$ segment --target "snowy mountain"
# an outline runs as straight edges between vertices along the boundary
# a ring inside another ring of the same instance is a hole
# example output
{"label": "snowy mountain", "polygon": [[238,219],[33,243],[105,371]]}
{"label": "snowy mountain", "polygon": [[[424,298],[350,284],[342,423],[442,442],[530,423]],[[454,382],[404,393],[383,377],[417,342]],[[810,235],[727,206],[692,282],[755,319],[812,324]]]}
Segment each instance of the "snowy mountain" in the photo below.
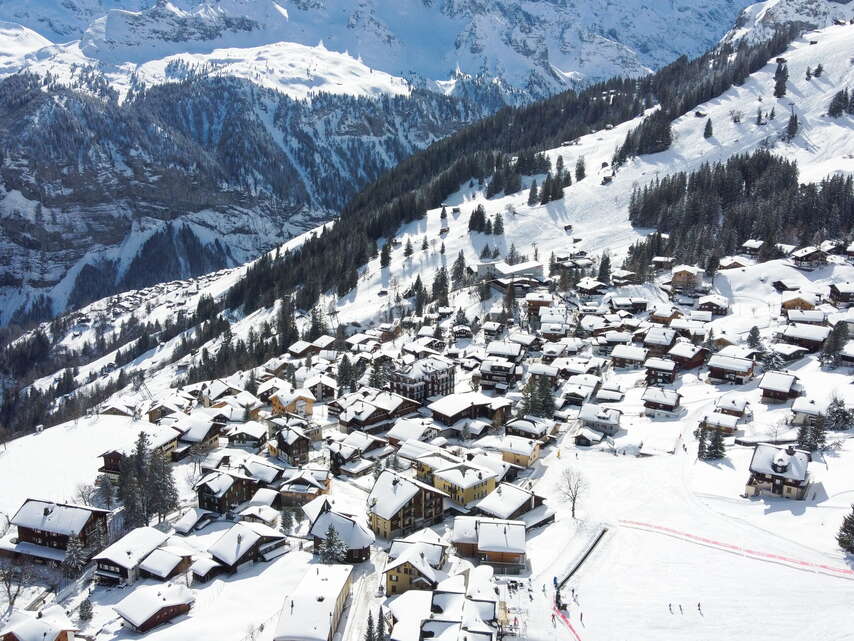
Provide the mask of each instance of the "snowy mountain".
{"label": "snowy mountain", "polygon": [[854,18],[854,4],[849,0],[767,0],[749,6],[740,14],[733,29],[725,36],[725,40],[734,40],[744,37],[754,41],[761,40],[768,37],[777,26],[786,23],[802,25],[806,28],[815,29],[831,25],[836,20],[849,21]]}

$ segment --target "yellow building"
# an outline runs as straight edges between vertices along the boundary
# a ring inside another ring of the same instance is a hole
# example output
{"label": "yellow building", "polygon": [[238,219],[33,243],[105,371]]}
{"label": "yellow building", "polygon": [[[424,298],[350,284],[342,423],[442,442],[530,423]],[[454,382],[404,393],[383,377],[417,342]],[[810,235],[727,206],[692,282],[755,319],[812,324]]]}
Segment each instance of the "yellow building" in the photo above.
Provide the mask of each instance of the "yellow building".
{"label": "yellow building", "polygon": [[270,398],[273,414],[279,416],[286,414],[295,414],[308,417],[312,416],[315,399],[314,395],[309,390],[300,388],[292,391],[281,391],[274,394]]}
{"label": "yellow building", "polygon": [[486,468],[463,463],[433,471],[433,486],[447,494],[452,502],[462,506],[466,506],[481,499],[494,490],[497,476],[495,472]]}
{"label": "yellow building", "polygon": [[524,467],[530,467],[539,458],[540,452],[540,442],[533,440],[515,436],[506,436],[501,439],[499,447],[504,461],[511,464]]}

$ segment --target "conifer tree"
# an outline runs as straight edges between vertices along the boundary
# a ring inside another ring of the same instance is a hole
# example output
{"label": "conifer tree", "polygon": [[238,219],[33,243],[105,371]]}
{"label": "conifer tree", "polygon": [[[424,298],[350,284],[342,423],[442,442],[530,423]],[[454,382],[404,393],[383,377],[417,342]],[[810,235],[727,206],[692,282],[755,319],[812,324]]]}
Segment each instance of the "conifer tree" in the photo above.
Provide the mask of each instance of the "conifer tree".
{"label": "conifer tree", "polygon": [[100,474],[97,478],[95,484],[97,492],[98,501],[100,505],[107,509],[112,509],[114,502],[114,485],[112,480],[107,474]]}
{"label": "conifer tree", "polygon": [[421,248],[422,251],[426,251],[428,248],[428,243],[426,235],[425,237],[424,235],[422,243]]}
{"label": "conifer tree", "polygon": [[384,368],[379,364],[375,362],[371,366],[371,371],[369,376],[368,385],[375,388],[380,389],[385,385],[387,376],[386,378]]}
{"label": "conifer tree", "polygon": [[577,159],[575,170],[575,178],[576,182],[580,181],[584,179],[586,175],[586,168],[585,161],[583,155]]}
{"label": "conifer tree", "polygon": [[480,254],[480,258],[483,259],[487,259],[491,258],[492,254],[491,248],[490,248],[489,244],[486,244],[483,248]]}
{"label": "conifer tree", "polygon": [[320,553],[321,561],[326,564],[334,564],[342,561],[346,559],[348,548],[334,526],[330,525],[326,531],[324,539],[321,543],[320,548]]}
{"label": "conifer tree", "polygon": [[491,289],[489,285],[486,281],[482,281],[478,286],[479,301],[486,301],[490,299],[492,294]]}
{"label": "conifer tree", "polygon": [[555,401],[550,382],[548,380],[546,376],[541,376],[538,385],[539,416],[547,418],[551,418],[554,416],[555,406]]}
{"label": "conifer tree", "polygon": [[178,493],[170,464],[160,452],[151,454],[148,491],[150,495],[148,501],[150,508],[150,514],[157,514],[161,522],[170,512],[178,508]]}
{"label": "conifer tree", "polygon": [[464,255],[462,250],[460,250],[457,257],[452,265],[451,274],[452,285],[454,289],[460,289],[465,285],[466,271],[466,265]]}
{"label": "conifer tree", "polygon": [[87,562],[87,556],[80,538],[76,536],[71,536],[68,540],[65,556],[62,563],[63,572],[66,578],[72,579],[77,577]]}
{"label": "conifer tree", "polygon": [[369,609],[368,617],[367,622],[367,626],[364,637],[364,641],[377,641],[375,633],[374,626],[373,616],[371,610]]}
{"label": "conifer tree", "polygon": [[414,253],[413,247],[410,238],[407,238],[406,244],[404,250],[404,256],[408,258],[409,257]]}
{"label": "conifer tree", "polygon": [[703,135],[707,139],[713,137],[713,127],[712,123],[711,118],[708,118],[705,125]]}
{"label": "conifer tree", "polygon": [[719,429],[712,429],[710,439],[706,455],[707,459],[714,459],[712,460],[720,459],[725,457],[725,446],[722,433]]}
{"label": "conifer tree", "polygon": [[799,123],[798,118],[796,114],[792,114],[789,119],[786,130],[786,136],[790,141],[796,136],[799,128]]}
{"label": "conifer tree", "polygon": [[391,260],[391,242],[389,241],[382,246],[380,253],[380,264],[382,268],[389,267]]}
{"label": "conifer tree", "polygon": [[342,392],[348,391],[352,388],[353,378],[353,372],[351,362],[346,353],[344,355],[338,365],[337,374],[337,381],[339,387]]}
{"label": "conifer tree", "polygon": [[288,506],[282,506],[280,513],[280,529],[285,534],[289,534],[292,532],[294,525],[294,518],[293,509]]}
{"label": "conifer tree", "polygon": [[485,234],[492,235],[493,233],[493,228],[491,219],[487,219],[485,223],[484,228],[483,230]]}
{"label": "conifer tree", "polygon": [[91,620],[93,616],[93,606],[91,600],[87,597],[81,602],[78,613],[78,617],[80,621],[86,622]]}
{"label": "conifer tree", "polygon": [[847,89],[843,89],[836,93],[832,99],[828,108],[828,115],[835,118],[842,116],[847,111],[849,104],[849,95]]}
{"label": "conifer tree", "polygon": [[605,284],[610,284],[610,254],[606,251],[601,255],[597,276],[597,280]]}
{"label": "conifer tree", "polygon": [[854,505],[852,505],[852,511],[844,517],[837,535],[837,541],[842,549],[849,553],[854,554]]}
{"label": "conifer tree", "polygon": [[500,212],[496,214],[496,215],[492,230],[493,234],[498,235],[504,235],[504,229],[503,218]]}
{"label": "conifer tree", "polygon": [[539,199],[537,181],[533,180],[530,188],[527,203],[530,206],[536,205]]}
{"label": "conifer tree", "polygon": [[788,71],[787,66],[784,62],[779,62],[774,75],[775,84],[774,93],[775,98],[780,98],[786,95],[786,83],[788,79]]}
{"label": "conifer tree", "polygon": [[852,424],[852,412],[846,406],[845,401],[835,395],[828,406],[826,414],[826,421],[827,429],[835,431],[841,431],[848,430]]}
{"label": "conifer tree", "polygon": [[813,73],[813,76],[817,78],[821,77],[823,73],[823,66],[820,62],[816,67]]}
{"label": "conifer tree", "polygon": [[754,325],[751,328],[748,333],[746,342],[748,346],[752,349],[756,350],[761,348],[762,344],[760,334],[758,327]]}
{"label": "conifer tree", "polygon": [[377,616],[376,633],[376,641],[386,641],[385,620],[380,609]]}
{"label": "conifer tree", "polygon": [[540,191],[540,204],[544,205],[550,202],[552,198],[553,192],[552,177],[550,173],[548,173],[545,179],[541,190]]}
{"label": "conifer tree", "polygon": [[811,452],[815,449],[814,444],[815,446],[812,436],[812,431],[809,425],[803,424],[799,426],[797,433],[796,441],[798,448]]}
{"label": "conifer tree", "polygon": [[815,417],[815,421],[811,429],[811,441],[815,450],[820,450],[824,448],[826,444],[826,427],[827,423],[826,418],[823,414],[819,414]]}
{"label": "conifer tree", "polygon": [[706,430],[700,429],[697,436],[698,440],[698,459],[703,460],[707,459],[707,443]]}

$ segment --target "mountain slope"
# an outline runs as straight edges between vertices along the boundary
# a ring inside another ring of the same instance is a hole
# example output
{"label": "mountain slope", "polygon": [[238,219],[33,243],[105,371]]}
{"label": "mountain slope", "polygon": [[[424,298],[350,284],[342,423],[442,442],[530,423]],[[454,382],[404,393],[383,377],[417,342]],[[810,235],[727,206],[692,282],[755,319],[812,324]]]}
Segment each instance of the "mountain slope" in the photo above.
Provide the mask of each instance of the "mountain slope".
{"label": "mountain slope", "polygon": [[[773,98],[775,64],[772,60],[741,84],[672,121],[673,143],[667,151],[631,159],[604,185],[601,178],[613,175],[609,164],[615,149],[644,118],[640,117],[579,137],[577,143],[546,150],[553,167],[561,156],[565,167],[573,168],[579,158],[585,158],[588,176],[563,190],[563,198],[541,205],[527,205],[529,181],[543,182],[543,174],[524,177],[521,192],[486,197],[486,185],[465,179],[445,197],[449,216],[445,224],[437,207],[392,230],[400,244],[391,251],[391,266],[382,269],[379,256],[371,258],[359,270],[356,288],[338,296],[334,291],[321,292],[320,309],[335,309],[335,322],[372,325],[392,315],[411,313],[414,300],[405,298],[417,276],[429,287],[437,268],[450,265],[461,250],[469,266],[477,261],[484,246],[496,247],[505,256],[513,245],[518,253],[545,261],[551,253],[583,250],[594,256],[607,250],[617,264],[630,246],[651,230],[633,228],[628,219],[628,206],[634,189],[669,174],[699,169],[703,164],[763,148],[797,161],[802,182],[814,182],[832,173],[854,176],[854,121],[850,115],[834,119],[826,116],[827,106],[838,89],[854,82],[848,47],[854,26],[832,27],[800,37],[784,54],[790,70],[786,97]],[[273,292],[266,292],[258,279],[259,267],[275,263],[276,256],[295,255],[301,245],[309,255],[321,250],[320,230],[302,236],[256,263],[208,277],[121,295],[111,300],[100,301],[42,328],[51,358],[37,387],[46,389],[58,380],[58,365],[76,363],[79,367],[73,386],[92,394],[98,384],[112,394],[136,374],[143,374],[150,389],[167,388],[201,363],[201,346],[213,357],[222,349],[222,333],[206,334],[202,329],[213,316],[230,323],[234,338],[249,341],[262,337],[272,355],[280,353],[278,315],[282,302],[266,305],[232,304],[236,288],[244,294],[238,301],[276,300],[285,294],[275,282]],[[157,321],[162,328],[174,318],[190,319],[183,333],[168,332],[131,361],[120,355],[141,335],[119,329]],[[488,218],[503,214],[505,234],[500,236],[467,231],[469,218],[477,205],[483,205]],[[472,289],[451,292],[451,306],[481,317],[498,299],[481,303]],[[77,359],[84,342],[94,343],[98,335],[117,342],[109,351],[92,358]],[[785,114],[792,102],[802,124],[794,139],[785,139]],[[758,108],[777,111],[777,119],[757,124],[751,116]],[[239,349],[243,368],[265,353]],[[824,66],[823,76],[807,80],[804,69]],[[707,139],[702,136],[706,117],[712,120],[715,134]],[[17,343],[30,352],[33,334]],[[416,252],[405,258],[403,247],[410,240]],[[834,272],[814,275],[823,282],[836,277]],[[741,123],[732,122],[732,113],[742,113]],[[564,230],[567,223],[574,227],[571,235]],[[418,249],[426,238],[427,250]],[[308,320],[296,318],[302,327]],[[446,224],[450,232],[439,233]]]}

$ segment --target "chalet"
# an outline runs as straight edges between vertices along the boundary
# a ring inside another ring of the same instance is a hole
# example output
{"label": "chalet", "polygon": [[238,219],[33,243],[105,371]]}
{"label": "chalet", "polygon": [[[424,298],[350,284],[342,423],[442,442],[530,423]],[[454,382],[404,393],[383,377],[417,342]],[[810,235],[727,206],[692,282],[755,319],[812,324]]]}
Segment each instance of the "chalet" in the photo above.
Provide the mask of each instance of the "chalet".
{"label": "chalet", "polygon": [[827,253],[817,247],[811,246],[802,248],[798,249],[791,253],[790,259],[793,265],[800,269],[811,270],[827,263]]}
{"label": "chalet", "polygon": [[567,352],[567,347],[564,343],[558,342],[546,342],[542,348],[542,363],[551,364],[554,359],[564,356]]}
{"label": "chalet", "polygon": [[505,433],[509,435],[538,440],[542,443],[547,442],[555,432],[556,424],[554,420],[531,416],[524,416],[524,417],[512,419],[505,424]]}
{"label": "chalet", "polygon": [[676,370],[677,366],[675,362],[665,358],[653,357],[646,360],[644,364],[646,372],[646,381],[648,385],[655,385],[670,384],[674,383],[676,376]]}
{"label": "chalet", "polygon": [[675,262],[675,258],[672,257],[656,256],[651,259],[651,264],[656,271],[661,271],[672,268]]}
{"label": "chalet", "polygon": [[576,446],[590,447],[601,442],[605,437],[604,433],[588,428],[581,427],[576,433],[574,440]]}
{"label": "chalet", "polygon": [[499,520],[482,517],[458,516],[454,520],[451,542],[459,556],[473,558],[494,568],[503,574],[518,574],[526,565],[526,530],[524,521]]}
{"label": "chalet", "polygon": [[493,321],[488,321],[482,324],[482,329],[485,337],[493,339],[496,338],[502,334],[504,330],[503,324]]}
{"label": "chalet", "polygon": [[24,610],[12,610],[7,618],[0,626],[0,640],[5,641],[74,641],[78,628],[72,623],[63,607],[59,605],[52,605],[35,612]]}
{"label": "chalet", "polygon": [[828,405],[828,401],[818,401],[801,396],[794,399],[791,410],[792,414],[790,423],[799,426],[805,425],[812,426],[816,424],[818,417],[826,415]]}
{"label": "chalet", "polygon": [[491,341],[486,348],[486,352],[489,357],[499,358],[508,360],[518,364],[522,362],[525,356],[525,347],[519,342],[497,341]]}
{"label": "chalet", "polygon": [[512,435],[499,436],[495,435],[488,435],[475,442],[475,447],[488,451],[494,451],[500,453],[504,462],[523,468],[531,467],[539,458],[541,444],[539,440]]}
{"label": "chalet", "polygon": [[387,434],[388,443],[396,447],[407,440],[430,441],[438,436],[438,427],[431,418],[414,417],[398,419],[390,431]]}
{"label": "chalet", "polygon": [[211,471],[200,479],[194,487],[197,493],[199,507],[208,510],[224,514],[251,498],[257,488],[257,481],[244,475],[240,475],[235,472],[217,471]]}
{"label": "chalet", "polygon": [[[147,426],[145,431],[148,438],[150,451],[161,455],[167,460],[173,459],[178,448],[178,440],[179,432],[171,427],[159,425],[155,427]],[[108,450],[100,455],[104,463],[99,467],[98,472],[107,475],[113,482],[118,483],[120,479],[122,462],[126,454],[124,450]]]}
{"label": "chalet", "polygon": [[620,428],[620,423],[622,414],[622,410],[614,408],[608,408],[603,406],[590,403],[582,405],[578,415],[578,418],[582,426],[591,429],[605,433],[606,435],[613,436]]}
{"label": "chalet", "polygon": [[542,524],[545,520],[554,519],[554,513],[544,506],[544,498],[532,491],[510,483],[500,483],[491,493],[478,502],[476,511],[488,517],[506,520],[523,520],[526,524],[526,529]]}
{"label": "chalet", "polygon": [[544,340],[535,334],[524,332],[516,331],[509,334],[508,339],[511,343],[516,343],[522,346],[525,354],[532,352],[538,352],[541,348]]}
{"label": "chalet", "polygon": [[414,540],[398,539],[391,544],[383,573],[385,580],[385,594],[389,596],[398,595],[412,589],[432,591],[444,576],[439,570],[445,563],[447,556],[447,545],[438,542]]}
{"label": "chalet", "polygon": [[611,271],[611,281],[616,286],[623,286],[631,284],[640,284],[640,278],[637,273],[628,270],[617,268]]}
{"label": "chalet", "polygon": [[687,341],[679,341],[667,353],[667,357],[674,362],[680,370],[689,370],[702,366],[709,354],[708,348],[699,346]]}
{"label": "chalet", "polygon": [[558,368],[542,363],[530,363],[528,370],[530,380],[537,384],[543,381],[547,382],[553,391],[559,385],[559,372]]}
{"label": "chalet", "polygon": [[273,641],[332,641],[344,613],[351,590],[352,567],[348,565],[331,565],[318,564],[310,566],[282,607],[273,637]]}
{"label": "chalet", "polygon": [[702,275],[703,271],[698,267],[686,264],[673,266],[671,270],[671,287],[676,291],[694,291],[702,282]]}
{"label": "chalet", "polygon": [[208,550],[214,560],[221,564],[226,572],[233,574],[244,564],[260,561],[270,561],[280,556],[286,552],[287,538],[284,534],[266,525],[250,521],[243,521],[235,524],[213,543]]}
{"label": "chalet", "polygon": [[287,470],[284,474],[278,489],[280,498],[280,504],[288,506],[302,506],[322,495],[329,493],[332,475],[328,470],[309,468]]}
{"label": "chalet", "polygon": [[608,285],[589,277],[583,277],[576,285],[576,290],[582,298],[587,297],[587,298],[604,294],[608,290]]}
{"label": "chalet", "polygon": [[786,326],[778,335],[778,339],[782,342],[796,345],[804,348],[811,352],[819,351],[832,330],[828,327],[809,325],[797,323]]}
{"label": "chalet", "polygon": [[299,467],[306,465],[308,462],[311,445],[311,439],[298,426],[286,426],[275,434],[274,438],[268,445],[268,453],[278,459],[292,466]]}
{"label": "chalet", "polygon": [[649,318],[650,322],[662,325],[668,325],[675,319],[683,316],[683,313],[677,308],[668,304],[659,304],[654,307],[650,314]]}
{"label": "chalet", "polygon": [[450,426],[464,419],[475,419],[482,418],[487,420],[496,427],[504,424],[512,403],[507,398],[493,398],[477,392],[452,393],[432,403],[428,407],[434,419],[443,425]]}
{"label": "chalet", "polygon": [[552,300],[552,295],[546,291],[535,291],[526,293],[525,300],[528,316],[539,316],[540,310],[542,308],[551,306]]}
{"label": "chalet", "polygon": [[754,376],[755,365],[754,360],[743,358],[713,354],[708,361],[709,375],[711,381],[727,382],[740,384],[744,384]]}
{"label": "chalet", "polygon": [[357,391],[342,396],[326,405],[330,416],[337,417],[340,428],[346,432],[357,430],[367,431],[378,430],[389,424],[397,418],[409,415],[417,411],[420,405],[417,401],[405,397],[391,392],[369,387],[364,387]]}
{"label": "chalet", "polygon": [[754,257],[758,256],[761,250],[765,243],[763,240],[755,239],[749,239],[741,245],[742,250],[748,255]]}
{"label": "chalet", "polygon": [[718,430],[726,434],[731,434],[736,431],[739,417],[717,411],[704,415],[699,424],[699,428],[703,430]]}
{"label": "chalet", "polygon": [[339,387],[337,381],[330,376],[323,374],[316,374],[305,379],[303,383],[303,387],[311,392],[317,402],[326,402],[335,399],[338,395]]}
{"label": "chalet", "polygon": [[138,632],[143,633],[189,612],[194,601],[194,597],[192,591],[182,583],[175,583],[165,585],[145,585],[137,587],[132,593],[112,607],[123,620],[123,624]]}
{"label": "chalet", "polygon": [[679,408],[681,395],[675,391],[659,387],[651,386],[646,389],[641,397],[644,405],[644,413],[647,415],[655,415],[660,412],[673,413]]}
{"label": "chalet", "polygon": [[135,409],[133,405],[122,401],[112,401],[104,404],[98,412],[103,415],[107,415],[129,417],[135,417]]}
{"label": "chalet", "polygon": [[228,440],[229,446],[236,447],[245,447],[255,449],[259,448],[266,442],[268,434],[268,427],[258,421],[248,421],[234,425],[228,431],[226,435]]}
{"label": "chalet", "polygon": [[643,347],[628,345],[618,345],[611,351],[611,358],[614,368],[638,368],[642,366],[648,355],[649,350]]}
{"label": "chalet", "polygon": [[808,452],[789,446],[784,448],[769,444],[759,444],[755,446],[749,469],[750,476],[745,489],[746,496],[755,496],[768,495],[801,500],[805,498],[809,480],[808,466],[811,458]]}
{"label": "chalet", "polygon": [[729,256],[720,259],[718,267],[718,271],[724,271],[732,269],[739,269],[751,266],[753,262],[737,256]]}
{"label": "chalet", "polygon": [[697,309],[703,311],[708,311],[715,315],[723,316],[727,314],[729,310],[729,305],[727,299],[721,295],[711,294],[699,298],[697,302]]}
{"label": "chalet", "polygon": [[781,293],[785,292],[798,291],[800,288],[800,282],[790,279],[785,279],[783,280],[777,280],[772,282],[772,286],[777,292]]}
{"label": "chalet", "polygon": [[668,327],[653,326],[648,329],[643,339],[643,346],[647,349],[650,356],[663,356],[675,345],[677,336],[675,330]]}
{"label": "chalet", "polygon": [[287,350],[289,355],[294,358],[304,358],[319,351],[316,347],[309,342],[304,340],[299,340],[289,346]]}
{"label": "chalet", "polygon": [[471,328],[467,325],[458,324],[453,326],[451,331],[453,336],[458,339],[473,338],[473,332]]}
{"label": "chalet", "polygon": [[[494,488],[499,475],[492,469],[469,462],[464,461],[447,465],[438,464],[430,473],[434,487],[448,495],[448,500],[456,506],[466,508],[491,492]],[[431,467],[435,461],[429,457],[421,457],[417,462],[419,475],[423,475],[424,465]]]}
{"label": "chalet", "polygon": [[749,412],[749,402],[745,396],[733,394],[726,394],[718,398],[715,405],[715,411],[720,413],[742,418]]}
{"label": "chalet", "polygon": [[314,553],[318,554],[330,528],[334,529],[342,540],[347,549],[346,558],[347,563],[357,563],[368,560],[370,556],[370,549],[375,540],[373,532],[364,524],[352,517],[332,510],[330,500],[325,496],[321,496],[301,507],[309,519],[309,535],[314,541]]}
{"label": "chalet", "polygon": [[854,283],[848,282],[844,282],[832,283],[829,288],[829,298],[836,306],[849,306],[854,304]]}
{"label": "chalet", "polygon": [[272,412],[275,416],[281,416],[285,414],[296,414],[304,416],[310,416],[313,414],[314,404],[317,401],[314,395],[310,390],[303,388],[296,389],[287,389],[279,390],[270,397]]}
{"label": "chalet", "polygon": [[12,559],[27,558],[34,563],[56,565],[62,564],[71,539],[76,539],[81,545],[87,559],[99,550],[99,543],[106,540],[108,511],[85,506],[50,502],[33,499],[27,499],[9,521],[9,525],[17,527],[17,537],[0,540],[0,557],[7,557]]}
{"label": "chalet", "polygon": [[140,527],[132,530],[98,554],[92,559],[96,562],[95,578],[100,584],[113,585],[134,583],[140,574],[140,565],[144,559],[167,541],[169,535],[151,527]]}
{"label": "chalet", "polygon": [[819,304],[818,297],[814,294],[797,290],[797,291],[786,293],[782,296],[781,308],[784,310],[798,309],[803,310],[812,310]]}
{"label": "chalet", "polygon": [[762,400],[765,402],[783,402],[790,399],[796,398],[803,394],[803,387],[798,381],[798,377],[790,373],[775,371],[767,371],[761,378],[758,386],[762,393]]}
{"label": "chalet", "polygon": [[219,440],[221,429],[221,424],[210,419],[199,415],[192,415],[188,416],[183,416],[169,425],[179,433],[179,449],[183,443],[183,446],[197,446],[202,448],[209,449],[217,446]]}
{"label": "chalet", "polygon": [[388,539],[409,534],[414,531],[440,523],[444,515],[443,500],[449,496],[435,487],[386,469],[377,478],[367,500],[370,527],[376,535]]}
{"label": "chalet", "polygon": [[519,378],[520,373],[519,368],[515,362],[501,358],[487,358],[481,364],[479,370],[479,379],[480,387],[484,389],[496,389],[505,391],[514,385]]}
{"label": "chalet", "polygon": [[785,309],[787,322],[790,324],[801,323],[809,325],[825,325],[827,322],[827,315],[825,311],[818,309],[809,309],[805,310],[799,309]]}

